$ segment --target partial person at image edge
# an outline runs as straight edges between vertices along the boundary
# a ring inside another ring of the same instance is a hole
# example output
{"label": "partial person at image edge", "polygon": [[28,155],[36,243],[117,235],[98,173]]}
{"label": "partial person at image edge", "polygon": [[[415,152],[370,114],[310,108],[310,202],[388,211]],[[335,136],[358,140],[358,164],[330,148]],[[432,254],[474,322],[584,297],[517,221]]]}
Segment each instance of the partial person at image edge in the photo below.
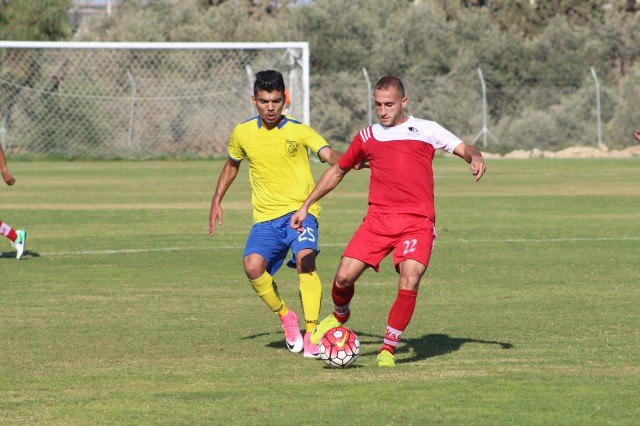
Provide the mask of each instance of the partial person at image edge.
{"label": "partial person at image edge", "polygon": [[[16,250],[16,257],[19,261],[23,256],[25,251],[27,232],[24,230],[15,230],[10,226],[0,220],[0,234],[6,237],[10,240],[12,245]],[[8,186],[12,186],[16,181],[8,169],[2,145],[0,143],[0,170],[4,181]]]}

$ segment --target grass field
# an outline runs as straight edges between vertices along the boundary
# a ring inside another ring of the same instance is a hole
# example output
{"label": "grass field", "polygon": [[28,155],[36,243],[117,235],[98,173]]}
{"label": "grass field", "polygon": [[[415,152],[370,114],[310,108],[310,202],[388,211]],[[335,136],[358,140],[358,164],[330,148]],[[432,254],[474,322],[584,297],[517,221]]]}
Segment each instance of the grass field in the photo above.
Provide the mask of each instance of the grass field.
{"label": "grass field", "polygon": [[[225,199],[225,221],[216,237],[208,238],[207,229],[210,199],[222,162],[11,162],[17,186],[0,188],[0,220],[29,231],[27,254],[18,263],[7,239],[0,240],[0,423],[113,424],[274,424],[426,424],[639,424],[640,416],[640,160],[489,160],[487,176],[476,185],[460,159],[437,158],[435,164],[439,237],[412,322],[404,335],[395,369],[377,369],[375,359],[398,278],[386,259],[379,274],[367,270],[357,285],[349,326],[361,337],[361,355],[353,369],[335,370],[286,351],[279,322],[256,296],[242,273],[241,252],[251,223],[250,196],[246,165]],[[368,171],[354,172],[322,203],[319,267],[325,290],[322,317],[330,312],[330,283],[343,247],[365,213]],[[283,269],[276,276],[283,297],[300,312],[295,272]],[[317,177],[324,167],[314,163]]]}

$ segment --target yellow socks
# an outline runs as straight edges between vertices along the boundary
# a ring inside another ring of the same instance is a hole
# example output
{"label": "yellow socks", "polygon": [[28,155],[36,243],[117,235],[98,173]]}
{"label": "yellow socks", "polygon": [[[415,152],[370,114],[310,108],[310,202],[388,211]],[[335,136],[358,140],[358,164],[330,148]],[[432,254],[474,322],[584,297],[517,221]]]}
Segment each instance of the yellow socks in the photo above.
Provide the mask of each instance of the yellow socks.
{"label": "yellow socks", "polygon": [[[305,319],[307,332],[313,332],[318,322],[321,302],[322,290],[320,279],[316,272],[299,274],[299,289],[301,302]],[[280,316],[286,315],[289,311],[279,293],[275,282],[269,273],[265,272],[263,275],[254,280],[250,280],[252,286],[256,292],[272,311],[276,313]]]}
{"label": "yellow socks", "polygon": [[268,272],[264,272],[263,275],[254,280],[250,280],[252,286],[256,292],[273,312],[277,313],[279,316],[283,316],[287,314],[289,310],[280,296],[278,292],[276,283]]}
{"label": "yellow socks", "polygon": [[322,288],[320,279],[316,272],[298,274],[299,278],[299,289],[301,302],[305,319],[307,332],[313,332],[318,323],[322,293]]}

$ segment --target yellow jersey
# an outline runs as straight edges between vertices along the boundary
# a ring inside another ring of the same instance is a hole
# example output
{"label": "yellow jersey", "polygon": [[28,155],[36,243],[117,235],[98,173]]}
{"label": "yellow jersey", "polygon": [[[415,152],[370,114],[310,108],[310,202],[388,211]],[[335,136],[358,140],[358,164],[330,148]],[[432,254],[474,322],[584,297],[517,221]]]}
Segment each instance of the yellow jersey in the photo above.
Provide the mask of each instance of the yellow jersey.
{"label": "yellow jersey", "polygon": [[[311,192],[315,185],[310,169],[308,148],[317,155],[321,149],[329,146],[322,136],[305,124],[284,116],[279,125],[270,130],[263,127],[259,115],[236,126],[230,138],[228,152],[230,158],[238,162],[246,158],[249,162],[249,173],[252,193],[253,218],[256,223],[274,219],[298,210]],[[314,203],[309,209],[309,213],[318,218],[320,210],[319,203]]]}

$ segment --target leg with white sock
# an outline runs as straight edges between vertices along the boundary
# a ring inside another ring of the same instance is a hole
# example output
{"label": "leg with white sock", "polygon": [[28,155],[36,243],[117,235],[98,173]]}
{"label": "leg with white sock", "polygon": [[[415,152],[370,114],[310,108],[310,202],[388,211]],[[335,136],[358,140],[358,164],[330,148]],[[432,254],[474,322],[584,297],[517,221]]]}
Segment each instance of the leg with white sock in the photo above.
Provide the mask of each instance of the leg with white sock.
{"label": "leg with white sock", "polygon": [[395,365],[395,351],[397,346],[401,339],[403,333],[410,322],[415,309],[419,284],[422,277],[426,270],[426,266],[412,259],[409,259],[402,262],[398,265],[400,276],[397,296],[389,312],[385,335],[378,357],[378,366],[385,367],[391,367]]}
{"label": "leg with white sock", "polygon": [[15,230],[7,224],[0,221],[0,234],[6,237],[10,240],[12,245],[16,250],[16,257],[18,260],[22,258],[26,248],[26,240],[27,232],[24,230]]}

